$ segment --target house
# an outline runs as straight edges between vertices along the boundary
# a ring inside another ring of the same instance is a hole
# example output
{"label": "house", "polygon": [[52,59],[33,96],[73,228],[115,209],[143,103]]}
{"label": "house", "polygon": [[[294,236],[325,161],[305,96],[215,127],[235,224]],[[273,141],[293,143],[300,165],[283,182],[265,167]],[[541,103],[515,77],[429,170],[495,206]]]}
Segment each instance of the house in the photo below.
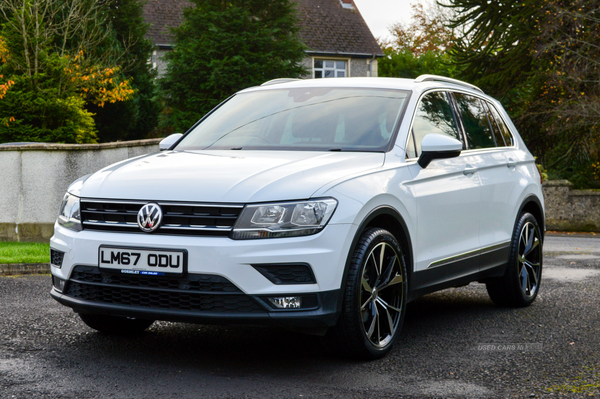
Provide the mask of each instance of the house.
{"label": "house", "polygon": [[173,50],[173,36],[170,31],[170,28],[177,27],[183,22],[183,12],[184,8],[192,6],[188,0],[148,0],[144,7],[143,15],[145,20],[149,25],[147,36],[152,42],[155,48],[151,57],[152,67],[158,70],[160,76],[166,68],[166,64],[162,56],[167,52]]}
{"label": "house", "polygon": [[312,78],[333,77],[377,77],[377,58],[385,56],[355,4],[352,0],[293,0],[297,5],[299,20],[301,25],[300,38],[308,48],[304,62],[307,69],[312,71]]}
{"label": "house", "polygon": [[[303,63],[311,73],[307,78],[358,77],[377,76],[377,58],[384,56],[383,52],[366,24],[353,0],[292,0],[297,4],[298,16],[301,27],[300,38],[308,48]],[[179,26],[183,19],[183,9],[190,6],[189,0],[148,0],[144,10],[144,17],[150,25],[148,36],[156,47],[152,57],[152,64],[161,74],[166,66],[162,54],[173,49],[173,37],[168,28]]]}

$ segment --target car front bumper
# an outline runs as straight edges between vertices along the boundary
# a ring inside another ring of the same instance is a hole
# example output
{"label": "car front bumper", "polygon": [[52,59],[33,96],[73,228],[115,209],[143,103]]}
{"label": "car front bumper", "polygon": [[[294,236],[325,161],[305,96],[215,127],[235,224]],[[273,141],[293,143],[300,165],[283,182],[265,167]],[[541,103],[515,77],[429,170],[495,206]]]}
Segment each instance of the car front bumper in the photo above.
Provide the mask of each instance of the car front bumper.
{"label": "car front bumper", "polygon": [[[80,313],[97,313],[128,317],[213,324],[239,323],[243,324],[279,325],[308,330],[325,328],[334,325],[341,310],[341,286],[347,256],[356,227],[348,224],[329,225],[319,234],[303,237],[250,240],[232,240],[227,237],[193,237],[87,231],[75,232],[56,224],[50,248],[64,253],[61,267],[52,266],[54,285],[51,294],[56,300]],[[125,276],[118,270],[98,269],[98,255],[100,246],[109,246],[164,249],[181,249],[187,251],[187,267],[183,276]],[[257,270],[256,265],[283,265],[300,264],[309,266],[314,276],[314,282],[301,284],[274,282]],[[302,298],[302,306],[298,309],[279,309],[270,302],[268,298],[296,296]]]}

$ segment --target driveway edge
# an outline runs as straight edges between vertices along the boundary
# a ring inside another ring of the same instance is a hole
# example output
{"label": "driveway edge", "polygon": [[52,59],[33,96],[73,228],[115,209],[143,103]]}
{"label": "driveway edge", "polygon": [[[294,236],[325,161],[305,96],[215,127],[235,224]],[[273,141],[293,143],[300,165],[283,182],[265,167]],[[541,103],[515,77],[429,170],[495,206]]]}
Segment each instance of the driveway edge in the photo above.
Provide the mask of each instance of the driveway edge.
{"label": "driveway edge", "polygon": [[17,263],[15,264],[0,264],[0,276],[26,275],[45,274],[50,274],[50,263],[35,263],[31,264],[23,263]]}

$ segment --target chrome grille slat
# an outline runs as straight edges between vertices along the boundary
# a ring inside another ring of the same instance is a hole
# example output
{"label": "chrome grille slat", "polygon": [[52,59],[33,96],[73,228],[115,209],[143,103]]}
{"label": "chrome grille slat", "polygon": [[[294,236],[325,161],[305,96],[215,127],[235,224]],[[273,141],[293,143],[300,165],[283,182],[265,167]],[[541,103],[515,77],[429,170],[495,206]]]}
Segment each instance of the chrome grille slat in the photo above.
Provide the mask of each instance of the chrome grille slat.
{"label": "chrome grille slat", "polygon": [[157,202],[163,210],[163,221],[159,229],[152,234],[227,235],[232,229],[244,205],[233,204],[175,203],[156,201],[137,201],[88,199],[82,198],[81,203],[81,213],[84,229],[91,230],[114,231],[137,233],[143,233],[137,226],[137,213],[142,206],[150,202]]}
{"label": "chrome grille slat", "polygon": [[128,214],[137,215],[137,212],[133,211],[124,211],[126,212],[120,211],[116,211],[102,210],[104,211],[98,210],[93,210],[87,209],[86,212],[88,212],[90,214],[106,214],[107,212],[119,214],[128,215]]}
{"label": "chrome grille slat", "polygon": [[82,223],[84,224],[84,226],[105,225],[117,226],[124,227],[132,227],[136,228],[138,227],[137,223],[124,223],[114,222],[94,221],[86,221]]}
{"label": "chrome grille slat", "polygon": [[230,231],[233,229],[230,227],[217,227],[195,226],[180,226],[168,225],[164,225],[164,227],[167,227],[171,229],[186,230],[191,230],[189,231],[196,230],[217,231]]}

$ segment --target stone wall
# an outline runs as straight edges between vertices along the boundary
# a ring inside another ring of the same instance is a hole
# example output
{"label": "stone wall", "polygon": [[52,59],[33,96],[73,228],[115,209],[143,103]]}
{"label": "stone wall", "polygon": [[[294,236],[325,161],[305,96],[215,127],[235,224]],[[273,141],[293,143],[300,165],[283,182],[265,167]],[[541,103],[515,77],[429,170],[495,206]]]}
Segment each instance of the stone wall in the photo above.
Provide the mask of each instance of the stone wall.
{"label": "stone wall", "polygon": [[166,71],[168,64],[164,56],[171,50],[165,49],[157,49],[153,51],[151,58],[152,68],[157,70],[158,77],[163,77]]}
{"label": "stone wall", "polygon": [[545,203],[547,230],[562,231],[595,232],[600,232],[600,191],[592,190],[574,190],[572,184],[566,180],[546,181],[543,187]]}
{"label": "stone wall", "polygon": [[53,225],[58,213],[60,204],[67,188],[77,178],[94,172],[113,163],[133,157],[159,151],[158,145],[160,139],[144,140],[89,145],[57,144],[0,145],[0,241],[46,241],[53,233]]}
{"label": "stone wall", "polygon": [[348,76],[355,77],[369,77],[369,67],[368,63],[371,59],[361,58],[352,58],[350,61],[350,75]]}

